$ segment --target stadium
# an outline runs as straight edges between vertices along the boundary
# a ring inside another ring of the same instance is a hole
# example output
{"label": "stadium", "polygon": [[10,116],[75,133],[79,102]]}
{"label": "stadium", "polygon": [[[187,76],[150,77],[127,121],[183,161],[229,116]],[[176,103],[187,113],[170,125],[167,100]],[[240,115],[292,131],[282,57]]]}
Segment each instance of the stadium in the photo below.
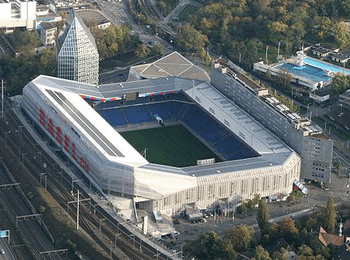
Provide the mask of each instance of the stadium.
{"label": "stadium", "polygon": [[84,175],[84,180],[113,202],[113,198],[122,198],[130,200],[129,206],[131,212],[141,209],[150,212],[156,211],[168,215],[174,215],[188,206],[200,209],[211,207],[219,202],[236,204],[247,199],[252,199],[255,194],[272,199],[288,195],[292,190],[294,181],[300,178],[300,158],[295,152],[209,83],[204,81],[173,76],[102,85],[94,85],[41,75],[26,85],[23,91],[22,108],[25,113],[75,165]]}

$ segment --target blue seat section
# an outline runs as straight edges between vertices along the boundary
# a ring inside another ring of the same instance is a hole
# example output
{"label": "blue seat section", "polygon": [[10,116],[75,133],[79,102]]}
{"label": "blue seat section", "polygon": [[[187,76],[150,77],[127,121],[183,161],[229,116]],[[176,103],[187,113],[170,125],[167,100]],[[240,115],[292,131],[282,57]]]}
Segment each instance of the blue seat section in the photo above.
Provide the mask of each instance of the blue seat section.
{"label": "blue seat section", "polygon": [[246,158],[251,157],[259,155],[248,146],[242,142],[239,138],[215,120],[214,118],[207,114],[198,107],[194,105],[189,105],[181,119],[188,127],[198,135],[208,142],[214,149],[228,160],[232,160]]}
{"label": "blue seat section", "polygon": [[243,145],[240,141],[235,138],[231,138],[233,137],[231,136],[221,140],[221,141],[216,144],[216,148],[218,152],[227,156],[228,156],[231,154],[236,154],[235,151],[239,152]]}
{"label": "blue seat section", "polygon": [[189,101],[184,94],[180,93],[174,93],[170,95],[171,99],[174,100],[185,101]]}
{"label": "blue seat section", "polygon": [[170,116],[174,119],[179,119],[182,115],[185,109],[186,104],[185,106],[184,104],[177,102],[169,102],[165,104],[169,112]]}
{"label": "blue seat section", "polygon": [[126,125],[127,123],[126,119],[124,115],[121,110],[122,109],[106,109],[108,110],[103,110],[97,111],[110,125],[115,126]]}
{"label": "blue seat section", "polygon": [[215,122],[215,121],[199,108],[193,105],[189,105],[186,111],[181,120],[185,122],[193,131],[199,134],[201,133],[206,126],[211,124]]}
{"label": "blue seat section", "polygon": [[157,104],[152,104],[148,105],[149,108],[153,116],[156,114],[160,116],[164,121],[166,120],[173,119],[168,111],[166,104],[162,103],[155,103]]}
{"label": "blue seat section", "polygon": [[94,106],[95,110],[99,110],[113,108],[120,106],[120,101],[106,101],[108,102],[104,102],[98,103],[95,107]]}
{"label": "blue seat section", "polygon": [[205,131],[202,132],[201,135],[204,139],[205,140],[211,144],[211,145],[215,146],[215,143],[219,141],[218,138],[218,131],[221,130],[222,127],[219,124],[215,123],[206,127]]}
{"label": "blue seat section", "polygon": [[156,95],[152,97],[153,101],[156,102],[165,101],[166,100],[166,96],[164,95]]}
{"label": "blue seat section", "polygon": [[123,109],[126,116],[129,122],[133,124],[148,122],[150,122],[154,121],[153,118],[153,116],[152,118],[150,112],[147,107],[148,106],[136,106],[134,107],[124,107]]}

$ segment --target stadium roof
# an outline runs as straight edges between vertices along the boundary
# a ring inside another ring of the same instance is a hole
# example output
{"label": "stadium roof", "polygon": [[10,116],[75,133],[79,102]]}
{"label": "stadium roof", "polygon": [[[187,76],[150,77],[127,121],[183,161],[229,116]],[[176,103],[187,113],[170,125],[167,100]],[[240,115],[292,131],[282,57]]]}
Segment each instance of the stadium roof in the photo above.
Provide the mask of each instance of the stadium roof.
{"label": "stadium roof", "polygon": [[[249,115],[209,84],[204,82],[174,77],[161,78],[96,86],[89,84],[41,75],[32,81],[29,86],[37,87],[54,105],[55,109],[59,110],[73,122],[81,136],[88,140],[94,150],[98,150],[112,161],[135,167],[151,170],[189,176],[202,176],[220,173],[255,169],[269,167],[282,166],[295,153],[281,141],[264,128]],[[195,166],[179,168],[150,163],[143,157],[86,102],[81,97],[85,97],[97,100],[108,97],[118,99],[125,93],[139,92],[140,96],[145,96],[146,94],[173,90],[182,90],[195,101],[197,96],[203,101],[199,104],[207,111],[209,106],[216,110],[217,119],[221,121],[220,114],[233,126],[233,131],[247,142],[257,152],[262,156],[252,158],[230,161],[226,161],[207,166]]]}
{"label": "stadium roof", "polygon": [[195,79],[203,81],[210,82],[210,78],[208,74],[202,69],[195,65],[187,59],[177,52],[176,51],[152,63],[142,65],[134,66],[130,68],[129,77],[128,81],[143,79],[153,79],[155,78],[172,76],[181,77],[189,79]]}

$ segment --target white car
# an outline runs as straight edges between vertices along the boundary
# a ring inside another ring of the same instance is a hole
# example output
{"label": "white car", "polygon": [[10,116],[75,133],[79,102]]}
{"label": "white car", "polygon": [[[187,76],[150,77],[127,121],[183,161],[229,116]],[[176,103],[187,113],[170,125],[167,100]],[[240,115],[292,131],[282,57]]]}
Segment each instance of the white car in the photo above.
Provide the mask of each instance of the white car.
{"label": "white car", "polygon": [[1,249],[0,251],[3,256],[5,253],[4,249]]}

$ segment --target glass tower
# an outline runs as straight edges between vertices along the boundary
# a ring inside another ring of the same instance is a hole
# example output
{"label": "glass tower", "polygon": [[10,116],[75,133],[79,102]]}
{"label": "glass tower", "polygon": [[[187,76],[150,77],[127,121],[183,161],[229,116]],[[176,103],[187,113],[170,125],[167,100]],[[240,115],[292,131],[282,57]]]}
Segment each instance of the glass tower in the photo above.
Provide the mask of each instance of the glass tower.
{"label": "glass tower", "polygon": [[96,44],[94,38],[80,17],[76,13],[73,9],[71,11],[64,30],[57,39],[57,49],[58,71],[58,77],[81,82],[93,84],[98,84],[99,78],[99,56]]}

